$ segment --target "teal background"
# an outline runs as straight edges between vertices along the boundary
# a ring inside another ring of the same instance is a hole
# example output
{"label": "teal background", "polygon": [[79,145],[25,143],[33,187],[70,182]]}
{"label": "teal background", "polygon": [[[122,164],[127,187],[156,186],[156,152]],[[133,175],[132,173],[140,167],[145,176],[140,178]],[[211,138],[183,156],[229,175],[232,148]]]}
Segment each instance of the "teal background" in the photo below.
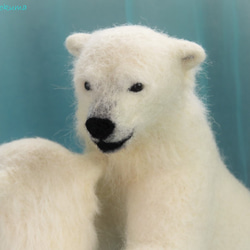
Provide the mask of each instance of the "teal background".
{"label": "teal background", "polygon": [[27,10],[8,11],[0,7],[0,143],[24,137],[38,136],[48,138],[56,141],[75,151],[80,151],[80,147],[74,135],[73,127],[74,99],[70,73],[71,65],[71,59],[64,47],[64,40],[71,33],[75,31],[91,31],[97,29],[126,23],[141,24],[161,29],[170,35],[198,42],[207,50],[208,59],[203,72],[199,76],[199,91],[211,111],[213,126],[219,146],[227,164],[237,177],[250,187],[250,117],[249,113],[250,101],[250,0],[126,0],[77,0],[73,1],[57,0],[53,1],[47,0],[40,1],[30,0],[0,0],[0,6],[27,5]]}

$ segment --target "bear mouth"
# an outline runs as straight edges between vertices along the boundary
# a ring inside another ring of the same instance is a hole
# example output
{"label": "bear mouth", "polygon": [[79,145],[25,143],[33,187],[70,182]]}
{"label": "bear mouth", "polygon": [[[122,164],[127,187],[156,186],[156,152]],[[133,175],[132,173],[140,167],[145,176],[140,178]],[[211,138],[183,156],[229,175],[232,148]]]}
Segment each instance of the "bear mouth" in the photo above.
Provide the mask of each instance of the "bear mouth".
{"label": "bear mouth", "polygon": [[132,137],[133,133],[131,134],[126,138],[122,140],[115,142],[106,142],[102,140],[101,140],[97,142],[94,143],[98,146],[98,148],[104,153],[112,153],[122,148],[125,143]]}

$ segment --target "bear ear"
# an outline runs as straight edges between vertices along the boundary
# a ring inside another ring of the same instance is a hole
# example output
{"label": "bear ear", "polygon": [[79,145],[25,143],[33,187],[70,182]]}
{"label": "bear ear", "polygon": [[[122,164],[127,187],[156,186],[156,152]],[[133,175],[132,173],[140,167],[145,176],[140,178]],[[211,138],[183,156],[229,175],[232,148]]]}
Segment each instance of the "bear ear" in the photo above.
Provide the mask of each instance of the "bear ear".
{"label": "bear ear", "polygon": [[199,45],[193,42],[188,41],[184,40],[179,40],[178,43],[179,50],[178,51],[178,56],[181,61],[182,66],[184,69],[185,70],[189,70],[197,66],[202,63],[205,59],[206,58],[206,54],[203,48]]}
{"label": "bear ear", "polygon": [[84,45],[91,35],[86,33],[74,33],[66,38],[65,45],[69,53],[76,57],[78,57],[80,54],[84,46]]}

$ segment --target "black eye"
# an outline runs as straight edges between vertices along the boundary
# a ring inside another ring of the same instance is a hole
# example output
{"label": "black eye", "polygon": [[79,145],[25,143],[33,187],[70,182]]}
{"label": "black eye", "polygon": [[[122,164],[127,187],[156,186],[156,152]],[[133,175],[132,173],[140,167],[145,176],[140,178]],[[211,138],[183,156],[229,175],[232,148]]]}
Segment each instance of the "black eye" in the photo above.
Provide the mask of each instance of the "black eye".
{"label": "black eye", "polygon": [[84,85],[84,86],[87,91],[91,90],[91,87],[89,82],[85,82]]}
{"label": "black eye", "polygon": [[142,91],[144,87],[142,83],[136,83],[132,85],[129,89],[129,91],[134,92],[138,92]]}

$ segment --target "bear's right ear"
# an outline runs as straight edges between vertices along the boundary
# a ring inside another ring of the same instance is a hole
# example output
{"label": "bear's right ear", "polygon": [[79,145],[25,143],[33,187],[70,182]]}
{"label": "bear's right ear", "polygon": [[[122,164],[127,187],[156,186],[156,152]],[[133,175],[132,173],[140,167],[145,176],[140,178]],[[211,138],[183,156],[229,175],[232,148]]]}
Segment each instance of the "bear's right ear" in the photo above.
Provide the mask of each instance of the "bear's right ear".
{"label": "bear's right ear", "polygon": [[84,45],[91,35],[86,33],[74,33],[66,38],[65,45],[69,53],[76,57],[78,57],[80,54],[84,46]]}
{"label": "bear's right ear", "polygon": [[206,54],[203,48],[199,45],[193,42],[187,41],[188,40],[183,40],[179,39],[181,40],[177,40],[176,45],[178,46],[177,55],[184,69],[185,70],[189,70],[201,64],[205,59],[206,58]]}

